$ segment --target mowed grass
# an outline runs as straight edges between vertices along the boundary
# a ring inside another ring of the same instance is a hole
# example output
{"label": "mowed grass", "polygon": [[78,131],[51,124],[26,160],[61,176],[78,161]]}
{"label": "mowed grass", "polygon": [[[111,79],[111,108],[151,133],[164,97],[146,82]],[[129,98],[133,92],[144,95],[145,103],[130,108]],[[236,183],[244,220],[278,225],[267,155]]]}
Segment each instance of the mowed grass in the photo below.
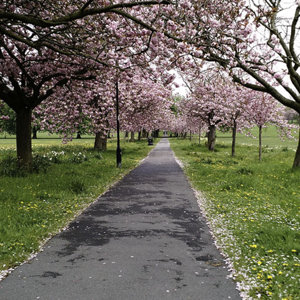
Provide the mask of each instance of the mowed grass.
{"label": "mowed grass", "polygon": [[[55,145],[34,146],[33,154],[39,158],[40,164],[45,165],[46,173],[41,168],[39,173],[35,173],[24,176],[12,173],[14,177],[0,175],[0,278],[6,274],[6,270],[19,264],[28,258],[33,253],[39,250],[41,244],[47,239],[67,225],[70,221],[114,183],[136,166],[154,146],[148,146],[146,140],[130,143],[123,141],[121,145],[123,154],[122,159],[122,169],[116,168],[116,140],[109,141],[107,152],[98,152],[93,150],[93,139],[62,145],[60,140],[56,140]],[[6,161],[14,160],[6,157],[15,157],[16,155],[12,145],[2,145],[3,140],[0,140],[0,173],[7,173],[13,166]]]}
{"label": "mowed grass", "polygon": [[[269,148],[281,148],[283,147],[292,149],[296,149],[297,147],[298,132],[294,129],[293,132],[294,139],[280,138],[278,131],[275,126],[270,126],[263,128],[262,135],[262,143],[264,147]],[[258,146],[259,141],[258,140],[258,127],[254,127],[254,128],[250,130],[251,136],[239,133],[237,133],[237,143],[241,145],[249,145]],[[231,131],[225,132],[226,133],[218,131],[217,134],[217,143],[222,144],[231,145],[232,141],[232,135]],[[196,144],[198,141],[198,136],[194,134],[192,139]]]}
{"label": "mowed grass", "polygon": [[226,143],[217,144],[216,151],[212,153],[207,150],[203,142],[201,146],[188,140],[176,139],[171,139],[171,145],[176,155],[184,164],[185,171],[193,186],[198,191],[199,203],[205,213],[218,245],[229,259],[234,269],[233,274],[245,299],[300,299],[299,283],[300,279],[300,261],[299,257],[300,247],[300,170],[292,171],[292,167],[295,151],[287,148],[264,148],[262,162],[258,162],[258,150],[255,146],[238,145],[236,150],[237,156],[232,159],[230,145]]}

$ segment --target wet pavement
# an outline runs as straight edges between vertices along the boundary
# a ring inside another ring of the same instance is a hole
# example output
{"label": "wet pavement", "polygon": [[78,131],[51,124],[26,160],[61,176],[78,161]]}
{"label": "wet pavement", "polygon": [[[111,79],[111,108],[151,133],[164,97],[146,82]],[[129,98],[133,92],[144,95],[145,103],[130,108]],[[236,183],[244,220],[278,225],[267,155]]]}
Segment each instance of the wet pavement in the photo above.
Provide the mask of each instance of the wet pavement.
{"label": "wet pavement", "polygon": [[167,139],[162,139],[144,162],[103,195],[81,215],[71,223],[67,230],[51,239],[35,259],[19,267],[0,283],[0,300],[54,299],[85,299],[126,300],[197,299],[204,300],[241,299],[233,281],[228,278],[229,273],[222,257],[215,247],[204,219],[201,215],[193,192],[183,172],[176,162]]}

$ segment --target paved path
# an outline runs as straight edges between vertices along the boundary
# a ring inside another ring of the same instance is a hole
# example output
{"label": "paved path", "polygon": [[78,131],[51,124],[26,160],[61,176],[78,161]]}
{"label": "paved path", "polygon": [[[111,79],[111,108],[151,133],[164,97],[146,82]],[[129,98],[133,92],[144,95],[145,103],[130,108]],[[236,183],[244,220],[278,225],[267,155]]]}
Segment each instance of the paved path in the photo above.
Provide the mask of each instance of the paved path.
{"label": "paved path", "polygon": [[44,299],[55,300],[82,299],[129,300],[198,299],[202,300],[241,299],[232,280],[227,278],[228,273],[221,256],[215,247],[203,218],[200,214],[195,197],[182,171],[175,161],[167,139],[163,139],[144,162],[105,194],[70,225],[69,229],[50,240],[45,246],[45,250],[29,263],[22,265],[0,283],[0,300],[11,300]]}

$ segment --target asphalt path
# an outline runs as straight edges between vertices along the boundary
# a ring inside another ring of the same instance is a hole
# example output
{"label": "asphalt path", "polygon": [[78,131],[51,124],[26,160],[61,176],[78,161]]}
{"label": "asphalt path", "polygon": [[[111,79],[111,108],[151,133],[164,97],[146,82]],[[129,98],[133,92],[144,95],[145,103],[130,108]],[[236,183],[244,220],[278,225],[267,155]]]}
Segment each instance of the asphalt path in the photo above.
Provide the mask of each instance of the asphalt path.
{"label": "asphalt path", "polygon": [[86,299],[125,300],[198,299],[202,300],[241,299],[233,281],[228,278],[229,273],[222,257],[214,245],[211,235],[197,204],[194,194],[183,172],[176,162],[167,139],[162,139],[144,162],[103,195],[71,224],[67,229],[50,240],[36,258],[16,269],[0,283],[0,300],[8,300],[47,299],[51,300]]}

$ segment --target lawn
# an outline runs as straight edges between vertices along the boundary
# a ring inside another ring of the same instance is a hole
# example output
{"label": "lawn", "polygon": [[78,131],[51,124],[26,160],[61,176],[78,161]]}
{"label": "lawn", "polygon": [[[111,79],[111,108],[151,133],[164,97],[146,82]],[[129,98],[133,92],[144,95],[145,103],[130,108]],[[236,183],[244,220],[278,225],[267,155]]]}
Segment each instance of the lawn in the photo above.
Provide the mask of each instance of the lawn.
{"label": "lawn", "polygon": [[[286,147],[292,149],[297,149],[297,143],[298,133],[294,131],[293,137],[294,135],[295,139],[281,139],[278,134],[278,132],[275,126],[270,126],[263,128],[262,137],[262,143],[264,147],[269,148],[277,148]],[[258,146],[258,128],[254,127],[250,132],[252,136],[248,135],[239,133],[237,135],[237,143],[241,145],[249,145]],[[217,143],[229,145],[232,142],[231,131],[223,133],[224,132],[217,132]],[[196,144],[198,141],[198,136],[193,134],[193,140]],[[204,140],[204,138],[201,139]]]}
{"label": "lawn", "polygon": [[16,171],[15,160],[14,139],[0,139],[0,275],[0,279],[7,274],[7,270],[21,263],[31,255],[39,250],[41,245],[50,237],[63,228],[77,215],[113,184],[136,166],[154,146],[148,146],[146,140],[138,141],[131,143],[122,140],[121,146],[123,152],[121,169],[116,168],[116,140],[109,140],[107,152],[98,152],[93,150],[93,138],[79,139],[64,146],[59,139],[48,139],[34,140],[33,152],[35,159],[38,173],[26,175]]}
{"label": "lawn", "polygon": [[[285,143],[279,148],[264,147],[262,163],[258,161],[258,151],[256,146],[250,146],[249,138],[245,138],[245,145],[238,145],[236,151],[236,157],[231,157],[231,147],[229,142],[224,142],[227,138],[218,133],[218,141],[223,141],[216,145],[216,152],[209,152],[204,145],[204,139],[201,145],[188,140],[176,139],[171,139],[171,146],[178,158],[183,162],[185,171],[193,186],[197,191],[200,206],[206,217],[216,240],[218,246],[227,258],[229,264],[233,269],[233,275],[245,299],[300,299],[299,287],[300,273],[300,261],[299,257],[300,247],[300,171],[292,171],[292,164],[295,153],[296,141],[287,147]],[[275,143],[277,137],[273,136],[269,139],[268,145]]]}

